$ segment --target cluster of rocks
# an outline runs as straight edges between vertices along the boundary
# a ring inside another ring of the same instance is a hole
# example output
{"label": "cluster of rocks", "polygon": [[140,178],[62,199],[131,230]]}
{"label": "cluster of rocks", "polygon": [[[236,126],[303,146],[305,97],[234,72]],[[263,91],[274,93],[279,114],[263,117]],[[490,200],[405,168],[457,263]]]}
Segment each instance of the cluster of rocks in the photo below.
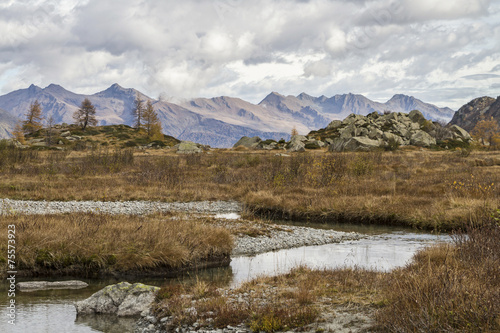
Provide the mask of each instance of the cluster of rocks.
{"label": "cluster of rocks", "polygon": [[455,125],[445,128],[440,123],[428,121],[417,109],[408,114],[402,113],[390,113],[382,115],[374,112],[366,116],[352,114],[342,121],[336,120],[331,122],[324,130],[310,133],[313,135],[319,135],[326,138],[329,143],[329,150],[334,151],[365,151],[381,147],[383,148],[391,146],[395,147],[410,145],[422,147],[429,147],[437,144],[438,140],[456,141],[466,143],[470,142],[472,139],[468,132]]}
{"label": "cluster of rocks", "polygon": [[453,141],[463,143],[469,143],[472,139],[468,132],[456,125],[448,126],[443,126],[437,122],[427,121],[420,111],[414,110],[408,114],[402,113],[389,113],[382,115],[376,112],[371,113],[367,116],[352,114],[342,121],[334,120],[324,129],[313,131],[306,136],[300,135],[294,135],[289,142],[269,140],[264,141],[258,137],[249,138],[243,136],[232,148],[236,148],[242,146],[248,149],[260,149],[267,150],[280,149],[292,152],[300,152],[309,149],[316,149],[327,147],[331,151],[367,151],[380,148],[395,148],[410,145],[422,147],[430,147],[435,145],[440,141]]}

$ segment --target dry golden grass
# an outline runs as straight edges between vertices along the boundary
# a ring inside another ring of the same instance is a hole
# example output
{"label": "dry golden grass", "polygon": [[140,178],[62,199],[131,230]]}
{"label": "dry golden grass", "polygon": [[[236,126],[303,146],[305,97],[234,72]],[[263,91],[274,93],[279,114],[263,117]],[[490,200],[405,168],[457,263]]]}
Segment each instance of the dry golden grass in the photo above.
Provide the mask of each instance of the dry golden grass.
{"label": "dry golden grass", "polygon": [[215,150],[210,154],[179,156],[170,150],[151,150],[151,155],[129,150],[98,150],[85,152],[17,152],[0,164],[0,196],[16,199],[57,200],[155,200],[164,201],[237,200],[246,204],[248,213],[275,219],[318,220],[325,221],[406,225],[420,228],[445,230],[460,227],[484,212],[489,212],[500,205],[500,166],[488,162],[486,166],[476,161],[496,161],[500,156],[498,152],[475,151],[465,156],[458,151],[443,152],[412,150],[392,152],[354,153],[331,153],[320,151],[295,154],[290,157],[274,156],[274,152]]}
{"label": "dry golden grass", "polygon": [[[102,214],[70,214],[68,215],[21,216],[0,216],[0,228],[7,231],[7,225],[14,224],[16,228],[16,264],[20,274],[33,275],[41,274],[60,275],[74,274],[85,275],[135,273],[161,271],[167,272],[211,261],[224,261],[227,265],[233,242],[232,237],[226,229],[205,222],[201,219],[183,219],[178,216],[174,219],[169,216],[156,215],[144,217],[134,216],[114,216]],[[7,237],[5,233],[0,239],[0,253],[7,253]],[[6,258],[0,255],[0,260],[3,264],[2,271],[6,271]]]}
{"label": "dry golden grass", "polygon": [[383,291],[388,305],[377,314],[377,318],[382,328],[391,332],[500,332],[500,226],[497,221],[491,220],[479,228],[468,228],[468,234],[457,237],[454,245],[441,245],[422,251],[415,256],[412,263],[406,267],[395,271],[388,276],[388,282]]}
{"label": "dry golden grass", "polygon": [[368,314],[377,320],[370,331],[393,332],[500,332],[500,240],[500,227],[498,217],[485,220],[480,227],[470,226],[466,234],[457,235],[452,244],[435,246],[420,251],[406,267],[387,273],[356,269],[316,270],[305,267],[294,268],[290,273],[272,277],[261,277],[243,284],[239,289],[216,289],[199,281],[190,288],[168,286],[161,289],[155,308],[158,317],[172,316],[171,328],[197,322],[203,327],[219,328],[245,323],[255,331],[272,332],[304,327],[309,331],[315,327],[322,329],[321,322],[331,320],[337,311]]}

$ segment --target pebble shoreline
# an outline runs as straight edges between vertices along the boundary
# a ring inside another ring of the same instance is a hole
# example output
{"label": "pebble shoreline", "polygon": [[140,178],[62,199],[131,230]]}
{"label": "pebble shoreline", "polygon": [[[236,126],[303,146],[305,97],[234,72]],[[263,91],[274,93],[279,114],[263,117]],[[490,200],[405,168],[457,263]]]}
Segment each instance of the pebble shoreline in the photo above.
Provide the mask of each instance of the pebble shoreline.
{"label": "pebble shoreline", "polygon": [[32,215],[54,214],[75,213],[95,213],[137,215],[151,214],[159,212],[167,212],[171,211],[195,213],[218,214],[236,213],[241,212],[243,206],[239,203],[234,201],[216,201],[184,202],[165,203],[161,202],[141,201],[108,202],[96,201],[40,201],[22,200],[0,199],[0,215],[13,215],[17,214]]}

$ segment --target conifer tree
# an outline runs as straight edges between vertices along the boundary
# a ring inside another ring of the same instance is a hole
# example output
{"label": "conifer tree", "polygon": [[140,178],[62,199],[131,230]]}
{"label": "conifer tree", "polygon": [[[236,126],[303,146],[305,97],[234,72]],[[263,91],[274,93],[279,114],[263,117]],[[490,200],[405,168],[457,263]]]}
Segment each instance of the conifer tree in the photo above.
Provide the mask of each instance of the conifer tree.
{"label": "conifer tree", "polygon": [[134,100],[135,105],[134,110],[133,108],[132,113],[134,117],[134,127],[138,130],[142,127],[143,123],[143,115],[145,111],[144,104],[144,102],[140,97],[139,93],[137,93],[135,101]]}
{"label": "conifer tree", "polygon": [[162,127],[157,112],[155,111],[151,101],[147,100],[146,107],[143,113],[143,126],[146,131],[148,138],[152,140],[157,140],[162,138]]}
{"label": "conifer tree", "polygon": [[80,107],[73,115],[74,120],[77,125],[82,127],[82,130],[85,130],[87,126],[94,126],[98,124],[98,122],[95,116],[96,114],[96,110],[89,99],[85,98]]}
{"label": "conifer tree", "polygon": [[41,129],[42,129],[42,111],[40,103],[36,100],[35,102],[30,104],[30,107],[26,115],[26,119],[23,123],[22,128],[25,134],[32,134]]}
{"label": "conifer tree", "polygon": [[26,144],[23,128],[21,123],[19,122],[17,122],[12,133],[13,138],[19,142],[20,143],[24,145]]}

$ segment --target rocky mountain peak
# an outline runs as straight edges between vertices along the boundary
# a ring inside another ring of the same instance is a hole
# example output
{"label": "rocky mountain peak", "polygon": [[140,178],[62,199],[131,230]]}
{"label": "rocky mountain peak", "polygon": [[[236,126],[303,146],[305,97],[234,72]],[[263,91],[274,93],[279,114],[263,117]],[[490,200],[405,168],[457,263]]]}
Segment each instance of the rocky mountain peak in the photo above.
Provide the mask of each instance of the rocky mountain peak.
{"label": "rocky mountain peak", "polygon": [[496,119],[500,121],[500,111],[495,111],[496,107],[492,108],[493,104],[497,104],[500,108],[500,97],[496,99],[486,96],[478,98],[474,99],[465,105],[460,108],[454,115],[450,123],[452,125],[457,125],[463,128],[468,131],[472,130],[478,122],[484,118],[494,117]]}

